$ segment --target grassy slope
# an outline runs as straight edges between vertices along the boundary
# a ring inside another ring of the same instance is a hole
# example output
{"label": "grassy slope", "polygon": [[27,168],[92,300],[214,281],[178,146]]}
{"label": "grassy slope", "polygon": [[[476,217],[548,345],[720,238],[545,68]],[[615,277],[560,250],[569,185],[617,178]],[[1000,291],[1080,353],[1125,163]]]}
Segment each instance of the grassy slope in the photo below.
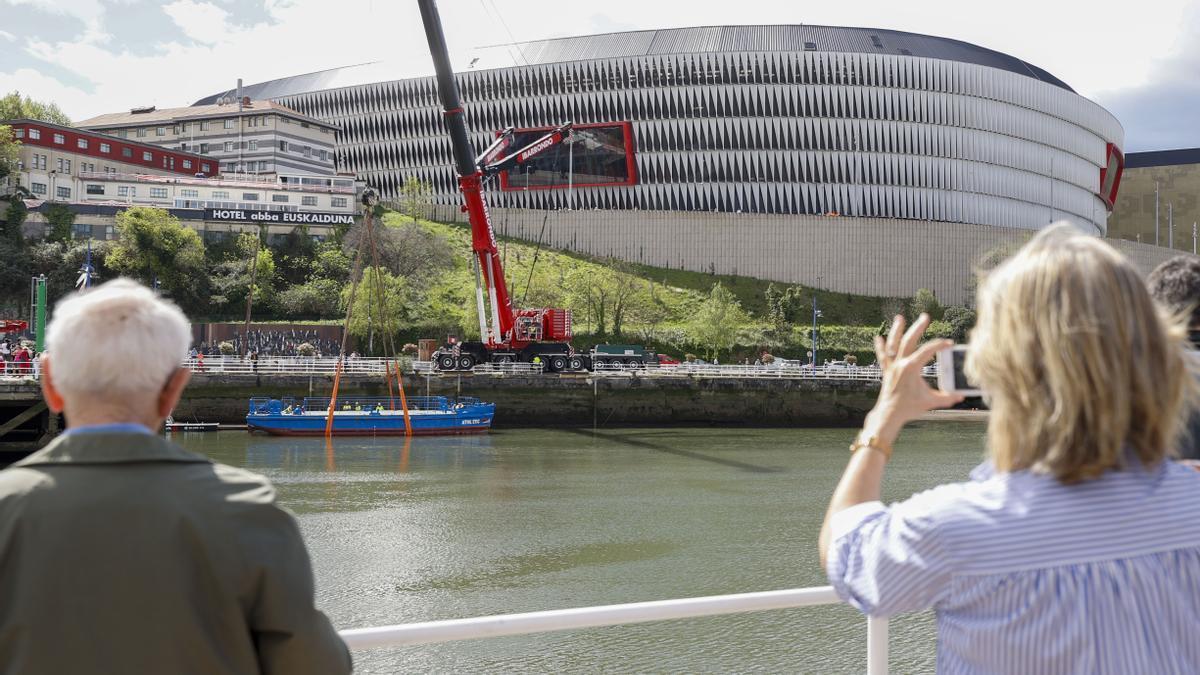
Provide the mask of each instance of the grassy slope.
{"label": "grassy slope", "polygon": [[[517,306],[541,306],[564,302],[563,284],[574,274],[586,274],[603,266],[603,261],[573,252],[543,248],[537,252],[537,264],[531,279],[529,273],[537,246],[522,240],[499,238],[510,281],[510,291]],[[736,295],[743,307],[759,320],[766,316],[765,293],[771,282],[743,276],[719,275],[631,264],[627,267],[633,274],[655,284],[668,314],[665,322],[672,324],[685,322],[703,301],[715,282],[719,281]],[[473,281],[469,265],[470,235],[468,226],[422,221],[424,227],[447,238],[455,249],[456,269],[437,283],[432,291],[438,301],[473,311]],[[814,292],[823,315],[822,323],[877,326],[883,318],[885,304],[895,304],[893,299],[852,295],[805,287],[803,297],[810,298]],[[400,214],[388,214],[387,222],[402,222]],[[776,283],[776,287],[781,290],[787,285]]]}

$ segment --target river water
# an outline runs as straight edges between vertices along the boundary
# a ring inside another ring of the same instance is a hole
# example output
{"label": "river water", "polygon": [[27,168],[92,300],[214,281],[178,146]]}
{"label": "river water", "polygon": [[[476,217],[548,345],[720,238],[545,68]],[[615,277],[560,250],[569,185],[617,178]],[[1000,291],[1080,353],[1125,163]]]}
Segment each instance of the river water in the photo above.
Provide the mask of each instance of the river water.
{"label": "river water", "polygon": [[[296,513],[314,562],[318,604],[341,628],[827,584],[817,561],[816,540],[828,498],[846,461],[852,430],[671,428],[620,430],[505,430],[478,437],[361,440],[340,438],[329,455],[322,440],[272,438],[236,432],[183,435],[181,443],[216,460],[267,474],[278,487],[279,501]],[[497,672],[794,672],[817,673],[862,672],[865,668],[865,619],[848,606],[828,606],[361,652],[356,653],[356,673]],[[983,455],[984,424],[976,422],[929,422],[914,424],[903,433],[885,479],[885,500],[896,500],[942,482],[961,480]],[[890,638],[892,672],[933,672],[935,643],[931,613],[894,618]]]}

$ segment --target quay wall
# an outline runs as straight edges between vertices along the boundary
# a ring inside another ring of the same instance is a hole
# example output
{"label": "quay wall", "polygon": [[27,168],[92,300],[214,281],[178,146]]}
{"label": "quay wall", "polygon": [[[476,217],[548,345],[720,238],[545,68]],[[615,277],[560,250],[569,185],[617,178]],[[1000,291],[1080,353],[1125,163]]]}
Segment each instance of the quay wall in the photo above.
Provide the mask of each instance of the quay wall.
{"label": "quay wall", "polygon": [[[412,377],[405,379],[408,395],[455,395],[474,396],[497,405],[495,427],[561,426],[574,427],[676,424],[680,425],[857,426],[874,403],[878,392],[879,382],[736,378],[662,378],[633,377],[470,375]],[[250,396],[328,396],[332,386],[332,376],[262,376],[195,373],[175,413],[175,419],[243,423]],[[387,387],[378,376],[342,376],[339,396],[387,396]]]}

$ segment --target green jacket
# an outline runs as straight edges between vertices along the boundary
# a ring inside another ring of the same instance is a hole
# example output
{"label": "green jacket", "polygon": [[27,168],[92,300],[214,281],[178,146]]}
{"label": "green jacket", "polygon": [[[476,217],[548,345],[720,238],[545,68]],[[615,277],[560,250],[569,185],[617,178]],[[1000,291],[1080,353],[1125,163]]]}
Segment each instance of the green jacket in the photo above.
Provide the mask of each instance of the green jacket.
{"label": "green jacket", "polygon": [[351,672],[349,652],[324,615],[315,609],[311,564],[294,518],[274,503],[275,492],[267,479],[251,472],[218,464],[153,435],[132,433],[89,433],[61,436],[44,449],[0,472],[0,673],[43,674],[92,673],[238,673],[334,674]]}

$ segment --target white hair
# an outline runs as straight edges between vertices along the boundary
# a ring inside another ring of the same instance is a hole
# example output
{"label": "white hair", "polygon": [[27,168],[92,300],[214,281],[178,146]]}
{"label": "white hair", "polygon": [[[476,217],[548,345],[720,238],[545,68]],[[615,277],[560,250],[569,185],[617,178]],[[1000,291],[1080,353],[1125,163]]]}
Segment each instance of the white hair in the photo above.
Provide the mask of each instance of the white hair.
{"label": "white hair", "polygon": [[175,304],[160,298],[147,288],[131,280],[122,278],[64,298],[55,307],[46,335],[46,350],[51,360],[51,377],[56,387],[67,394],[148,394],[160,391],[185,358],[192,339],[189,321]]}

